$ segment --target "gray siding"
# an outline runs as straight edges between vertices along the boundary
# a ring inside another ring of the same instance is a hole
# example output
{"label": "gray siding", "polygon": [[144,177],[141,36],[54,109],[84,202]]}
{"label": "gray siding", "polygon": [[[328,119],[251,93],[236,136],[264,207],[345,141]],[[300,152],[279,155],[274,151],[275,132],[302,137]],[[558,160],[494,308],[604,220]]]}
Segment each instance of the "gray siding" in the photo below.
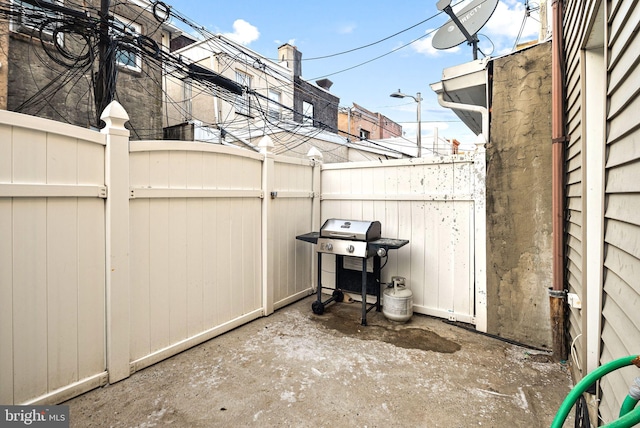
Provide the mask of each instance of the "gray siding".
{"label": "gray siding", "polygon": [[[565,39],[566,71],[565,79],[566,83],[565,101],[567,130],[569,141],[565,149],[566,195],[565,253],[566,285],[568,292],[583,296],[584,290],[582,281],[583,257],[582,243],[583,239],[583,218],[582,211],[583,203],[582,162],[582,101],[580,67],[580,47],[579,40],[581,32],[580,28],[585,6],[583,2],[570,2],[566,5],[565,14]],[[576,350],[583,349],[582,318],[580,309],[571,308],[568,317],[568,324],[570,340]],[[583,352],[574,352],[576,367],[584,367]],[[579,378],[584,375],[574,370],[574,375]]]}
{"label": "gray siding", "polygon": [[[608,133],[607,137],[605,233],[605,269],[603,289],[602,330],[602,363],[624,356],[640,352],[640,227],[640,139],[640,118],[638,114],[640,107],[640,75],[638,53],[640,49],[640,37],[637,31],[640,20],[640,9],[636,7],[635,2],[618,1],[609,3],[607,12],[608,32],[607,48],[608,58],[607,117]],[[602,397],[600,412],[604,422],[615,420],[630,384],[638,370],[630,367],[607,375],[601,383]]]}
{"label": "gray siding", "polygon": [[[606,61],[606,106],[605,141],[606,147],[604,180],[604,235],[600,244],[604,250],[601,311],[588,317],[599,316],[601,325],[599,333],[600,345],[599,364],[640,352],[640,229],[640,119],[638,112],[640,108],[640,61],[637,54],[640,50],[640,11],[635,2],[618,0],[604,3],[604,57]],[[583,221],[585,189],[585,177],[598,171],[586,171],[584,123],[585,106],[597,101],[583,95],[585,80],[582,48],[588,43],[584,35],[592,32],[587,23],[600,2],[592,1],[566,1],[564,12],[564,43],[566,60],[565,77],[565,102],[567,131],[570,138],[565,154],[567,202],[567,217],[565,226],[566,252],[566,286],[569,291],[585,297],[584,282],[585,225]],[[616,420],[622,403],[637,372],[635,368],[629,367],[606,375],[600,383],[599,418],[603,424]],[[571,309],[569,320],[570,341],[574,342],[576,362],[584,369],[585,346],[583,333],[586,325],[580,310]],[[574,374],[579,378],[587,374],[574,370]],[[592,239],[588,245],[599,244]]]}

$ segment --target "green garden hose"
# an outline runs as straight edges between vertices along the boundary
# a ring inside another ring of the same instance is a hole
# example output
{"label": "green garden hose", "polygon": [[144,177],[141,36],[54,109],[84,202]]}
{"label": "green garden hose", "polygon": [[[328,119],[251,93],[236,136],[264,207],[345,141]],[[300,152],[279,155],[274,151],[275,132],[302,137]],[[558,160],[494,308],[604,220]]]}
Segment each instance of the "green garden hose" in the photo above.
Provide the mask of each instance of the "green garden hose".
{"label": "green garden hose", "polygon": [[[636,355],[629,356],[614,360],[599,367],[584,377],[569,393],[561,405],[551,425],[551,428],[561,428],[574,404],[587,389],[594,383],[602,377],[611,372],[626,366],[633,365],[640,367],[640,356]],[[634,408],[638,400],[631,398],[629,401],[625,400],[621,409],[621,417],[615,421],[607,425],[608,428],[628,428],[640,423],[640,408]],[[631,400],[635,400],[634,404]]]}
{"label": "green garden hose", "polygon": [[[640,410],[636,409],[635,413],[634,410],[640,399],[640,377],[635,377],[635,384],[630,387],[629,393],[625,399],[621,407],[619,415],[619,420],[624,419],[627,415],[632,413],[639,414]],[[637,421],[633,423],[639,423]],[[630,424],[625,426],[631,426]]]}

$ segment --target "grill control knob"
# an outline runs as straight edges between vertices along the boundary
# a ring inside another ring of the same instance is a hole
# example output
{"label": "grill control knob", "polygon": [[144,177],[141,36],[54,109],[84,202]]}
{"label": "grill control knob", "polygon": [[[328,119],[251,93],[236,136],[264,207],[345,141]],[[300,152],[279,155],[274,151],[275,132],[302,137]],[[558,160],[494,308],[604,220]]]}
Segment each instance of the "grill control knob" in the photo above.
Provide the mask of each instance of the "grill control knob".
{"label": "grill control knob", "polygon": [[353,245],[349,245],[347,248],[347,250],[349,253],[353,253],[355,251],[355,247]]}
{"label": "grill control knob", "polygon": [[326,251],[332,251],[333,249],[333,245],[331,243],[327,243],[325,246]]}
{"label": "grill control knob", "polygon": [[385,257],[387,253],[386,249],[382,247],[377,250],[377,255],[380,257]]}

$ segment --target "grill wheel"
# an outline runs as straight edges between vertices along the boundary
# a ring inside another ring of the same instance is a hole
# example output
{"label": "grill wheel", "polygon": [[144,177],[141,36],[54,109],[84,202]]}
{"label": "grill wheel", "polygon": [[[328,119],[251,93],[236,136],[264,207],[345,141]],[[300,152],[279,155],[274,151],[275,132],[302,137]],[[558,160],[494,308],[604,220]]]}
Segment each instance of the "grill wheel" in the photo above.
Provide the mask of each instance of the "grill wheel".
{"label": "grill wheel", "polygon": [[324,305],[322,302],[316,301],[312,303],[312,310],[314,314],[318,315],[322,315],[324,312]]}

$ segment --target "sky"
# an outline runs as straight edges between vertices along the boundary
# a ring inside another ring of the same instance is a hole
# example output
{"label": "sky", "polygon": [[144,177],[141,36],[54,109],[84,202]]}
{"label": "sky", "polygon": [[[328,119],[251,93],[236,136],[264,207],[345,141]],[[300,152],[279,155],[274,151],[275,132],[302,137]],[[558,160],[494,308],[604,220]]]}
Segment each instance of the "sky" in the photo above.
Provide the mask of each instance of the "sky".
{"label": "sky", "polygon": [[[417,104],[412,98],[391,98],[390,94],[399,90],[415,97],[421,92],[422,144],[427,146],[435,133],[441,138],[455,138],[461,142],[463,149],[472,150],[477,137],[450,110],[439,106],[436,95],[428,85],[441,80],[443,69],[473,60],[472,48],[465,43],[447,50],[434,49],[431,42],[434,32],[450,19],[436,7],[437,0],[403,0],[399,3],[376,0],[364,2],[325,0],[321,2],[280,0],[276,2],[260,0],[240,0],[215,3],[203,0],[168,0],[167,4],[183,16],[212,32],[224,34],[267,58],[277,60],[277,48],[284,43],[293,44],[302,54],[302,78],[311,82],[326,77],[334,83],[330,91],[340,98],[340,106],[348,107],[355,103],[373,112],[379,112],[402,125],[405,138],[415,141]],[[488,56],[495,57],[510,53],[516,41],[523,42],[537,39],[540,29],[538,3],[529,2],[530,14],[526,16],[525,0],[500,0],[491,18],[478,33],[480,50]],[[451,4],[455,12],[468,4],[468,0],[459,1],[453,0]]]}

